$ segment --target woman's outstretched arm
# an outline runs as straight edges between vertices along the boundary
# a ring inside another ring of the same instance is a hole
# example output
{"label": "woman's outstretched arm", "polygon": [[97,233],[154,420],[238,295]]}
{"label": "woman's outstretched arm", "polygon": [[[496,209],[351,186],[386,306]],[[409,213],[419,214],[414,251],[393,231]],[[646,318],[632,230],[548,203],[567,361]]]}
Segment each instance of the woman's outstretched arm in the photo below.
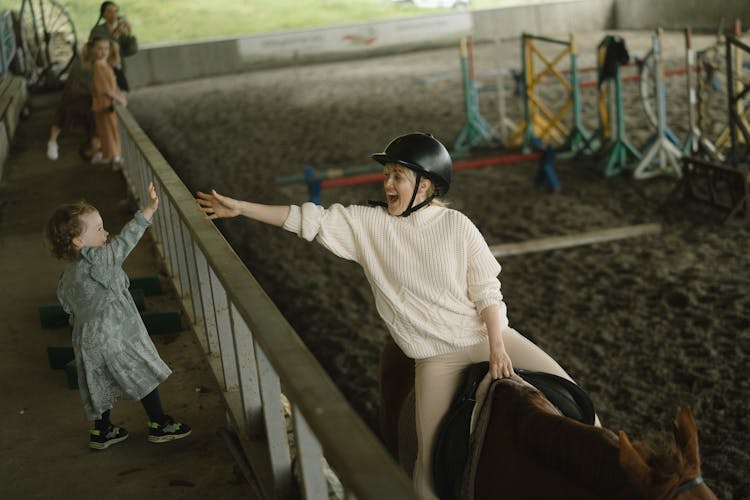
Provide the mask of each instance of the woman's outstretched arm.
{"label": "woman's outstretched arm", "polygon": [[206,215],[205,219],[231,218],[240,215],[255,220],[276,226],[282,227],[289,214],[290,206],[267,205],[238,200],[221,195],[214,190],[209,193],[197,192],[199,209]]}

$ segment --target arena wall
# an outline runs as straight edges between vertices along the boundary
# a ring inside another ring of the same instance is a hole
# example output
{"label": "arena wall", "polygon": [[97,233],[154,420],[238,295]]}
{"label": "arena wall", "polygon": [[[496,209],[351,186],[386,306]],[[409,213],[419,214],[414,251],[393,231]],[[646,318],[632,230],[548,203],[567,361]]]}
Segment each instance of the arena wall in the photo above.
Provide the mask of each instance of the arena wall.
{"label": "arena wall", "polygon": [[475,11],[467,11],[405,19],[382,21],[304,30],[293,30],[234,38],[214,39],[178,44],[163,44],[142,47],[138,54],[128,59],[128,77],[132,88],[233,73],[274,66],[368,56],[457,43],[459,38],[471,32],[478,41],[514,37],[525,31],[537,34],[600,30],[610,27],[616,0],[571,0],[571,1]]}
{"label": "arena wall", "polygon": [[720,29],[724,31],[730,29],[736,19],[740,19],[744,32],[750,27],[750,2],[746,0],[722,0],[716,1],[692,0],[617,0],[614,13],[614,25],[619,29],[648,29],[660,26],[667,30],[679,30],[689,26],[695,31],[716,32]]}
{"label": "arena wall", "polygon": [[186,43],[145,46],[134,56],[128,59],[128,77],[133,88],[293,64],[372,56],[402,51],[455,44],[460,37],[470,33],[479,41],[514,38],[525,32],[540,35],[551,35],[620,29],[653,29],[660,26],[666,29],[681,29],[690,24],[696,31],[716,31],[723,22],[723,28],[728,29],[736,18],[742,19],[745,26],[750,26],[750,2],[746,0],[720,0],[713,2],[690,0],[571,0],[475,11],[458,10],[452,13],[412,18],[327,27],[318,29],[292,30],[233,38],[211,39]]}

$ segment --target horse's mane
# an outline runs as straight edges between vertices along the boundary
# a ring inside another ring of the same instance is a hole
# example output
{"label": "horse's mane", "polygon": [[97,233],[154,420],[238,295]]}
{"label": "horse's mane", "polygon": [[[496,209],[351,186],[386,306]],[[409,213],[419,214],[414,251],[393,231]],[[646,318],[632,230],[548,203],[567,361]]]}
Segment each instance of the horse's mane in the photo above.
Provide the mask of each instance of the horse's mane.
{"label": "horse's mane", "polygon": [[[508,415],[513,414],[514,421],[505,425],[512,425],[519,451],[531,454],[535,461],[543,463],[548,467],[587,485],[593,492],[616,486],[621,489],[627,488],[627,481],[624,474],[613,474],[620,470],[619,459],[619,438],[610,430],[583,424],[572,419],[553,413],[546,399],[535,389],[511,380],[497,382],[495,387],[493,412],[499,410]],[[658,452],[642,441],[637,441],[632,444],[654,470],[666,471],[674,463],[674,447],[661,448]],[[659,477],[659,482],[668,481],[668,477]]]}

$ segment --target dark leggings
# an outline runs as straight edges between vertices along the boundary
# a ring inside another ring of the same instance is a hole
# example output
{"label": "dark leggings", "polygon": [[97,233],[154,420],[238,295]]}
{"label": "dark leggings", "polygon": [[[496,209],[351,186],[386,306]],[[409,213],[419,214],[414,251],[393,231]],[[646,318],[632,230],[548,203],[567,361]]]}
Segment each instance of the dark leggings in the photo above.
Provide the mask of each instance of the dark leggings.
{"label": "dark leggings", "polygon": [[[156,388],[143,398],[141,402],[151,422],[161,423],[164,418],[164,414],[158,388]],[[107,410],[102,414],[100,419],[95,420],[95,427],[98,429],[105,429],[111,427],[110,414],[110,410]]]}

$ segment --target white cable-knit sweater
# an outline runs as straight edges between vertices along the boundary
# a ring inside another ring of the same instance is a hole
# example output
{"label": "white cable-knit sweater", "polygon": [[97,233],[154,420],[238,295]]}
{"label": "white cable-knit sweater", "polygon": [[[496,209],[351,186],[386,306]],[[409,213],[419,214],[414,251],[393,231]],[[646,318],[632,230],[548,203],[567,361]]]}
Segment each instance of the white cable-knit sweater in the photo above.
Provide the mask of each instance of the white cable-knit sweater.
{"label": "white cable-knit sweater", "polygon": [[448,353],[487,340],[487,329],[479,313],[490,304],[499,304],[502,328],[508,327],[507,310],[503,301],[498,277],[501,267],[493,256],[480,232],[466,216],[458,211],[433,205],[427,206],[406,217],[391,216],[381,207],[331,205],[328,209],[306,202],[301,207],[293,205],[283,227],[309,241],[314,239],[336,255],[357,262],[362,266],[373,291],[377,309],[395,341],[407,356],[417,359]]}

